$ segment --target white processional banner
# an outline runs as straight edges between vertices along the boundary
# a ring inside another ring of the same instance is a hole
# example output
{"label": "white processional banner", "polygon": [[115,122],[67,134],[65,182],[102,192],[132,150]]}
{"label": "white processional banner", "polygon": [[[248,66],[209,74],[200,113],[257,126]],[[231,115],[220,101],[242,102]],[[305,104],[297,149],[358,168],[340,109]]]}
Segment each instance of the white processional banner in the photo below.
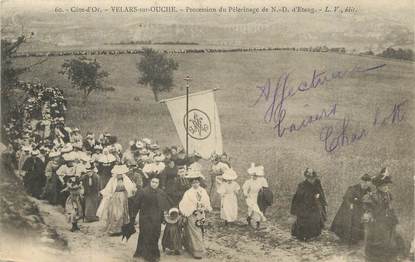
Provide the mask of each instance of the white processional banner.
{"label": "white processional banner", "polygon": [[[222,138],[219,117],[214,95],[214,90],[210,90],[189,94],[189,110],[188,114],[189,118],[188,125],[189,134],[188,139],[188,143],[189,153],[196,151],[205,159],[208,159],[211,155],[213,153],[221,154],[223,150],[222,142]],[[177,98],[168,99],[164,101],[167,105],[181,141],[185,148],[186,142],[186,96],[176,97]]]}

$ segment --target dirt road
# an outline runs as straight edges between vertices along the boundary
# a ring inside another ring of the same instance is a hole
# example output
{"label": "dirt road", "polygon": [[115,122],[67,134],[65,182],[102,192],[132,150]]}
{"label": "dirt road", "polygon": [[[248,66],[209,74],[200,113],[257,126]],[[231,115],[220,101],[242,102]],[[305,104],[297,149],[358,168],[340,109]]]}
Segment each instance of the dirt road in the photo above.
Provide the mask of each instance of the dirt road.
{"label": "dirt road", "polygon": [[[319,240],[306,243],[299,242],[291,237],[287,229],[281,229],[275,223],[267,222],[263,225],[267,228],[258,231],[250,229],[242,219],[233,225],[226,226],[220,221],[218,212],[211,212],[208,219],[210,225],[205,236],[207,252],[207,256],[202,261],[327,261],[363,261],[360,248],[349,249],[338,244],[328,232],[324,232]],[[62,208],[50,205],[42,201],[35,200],[46,224],[55,229],[61,237],[67,241],[69,250],[54,250],[50,248],[44,248],[36,249],[36,255],[31,257],[34,262],[33,257],[41,257],[43,261],[98,261],[141,261],[132,257],[137,243],[138,234],[134,234],[128,242],[122,241],[120,237],[108,237],[102,230],[103,226],[100,222],[88,223],[80,223],[81,230],[73,233],[69,231],[70,226],[67,222]],[[162,253],[161,261],[196,261],[188,254],[184,252],[181,256],[169,255]]]}

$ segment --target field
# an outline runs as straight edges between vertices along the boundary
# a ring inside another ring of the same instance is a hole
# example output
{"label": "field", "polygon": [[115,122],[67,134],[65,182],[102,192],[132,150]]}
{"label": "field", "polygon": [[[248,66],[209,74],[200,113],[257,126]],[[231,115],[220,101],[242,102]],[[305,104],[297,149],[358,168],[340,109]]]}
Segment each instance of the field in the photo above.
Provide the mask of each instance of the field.
{"label": "field", "polygon": [[[398,215],[401,220],[406,239],[412,238],[414,207],[414,114],[414,64],[382,59],[333,54],[290,52],[274,52],[225,53],[205,54],[188,54],[172,55],[179,64],[179,69],[175,75],[175,88],[171,93],[163,94],[163,98],[185,94],[183,77],[192,75],[191,92],[214,88],[221,88],[215,95],[219,111],[225,151],[230,155],[232,165],[239,175],[238,181],[241,185],[247,177],[246,170],[252,162],[264,165],[267,178],[277,196],[275,206],[268,216],[277,223],[288,226],[287,222],[290,200],[297,184],[303,180],[303,172],[306,167],[313,167],[320,176],[328,198],[330,222],[340,204],[347,186],[358,182],[358,178],[365,173],[376,175],[383,166],[388,166],[394,182],[392,190]],[[83,132],[92,131],[98,134],[107,131],[117,135],[124,147],[130,139],[150,136],[164,147],[180,143],[166,105],[155,102],[151,91],[137,84],[137,71],[135,65],[140,56],[128,55],[113,56],[98,56],[97,59],[110,74],[104,84],[115,88],[114,92],[93,93],[84,107],[78,92],[70,89],[68,80],[58,73],[65,57],[54,57],[23,76],[28,80],[38,79],[64,89],[69,101],[69,109],[67,113],[67,125],[80,127]],[[336,103],[336,114],[332,117],[315,122],[299,131],[288,132],[282,137],[278,137],[273,125],[264,121],[264,114],[272,99],[272,92],[268,101],[263,98],[254,106],[261,93],[257,86],[264,85],[267,79],[275,86],[279,77],[285,73],[289,73],[288,86],[297,86],[303,81],[310,81],[314,70],[328,72],[350,70],[354,67],[368,68],[383,64],[387,64],[376,70],[358,73],[329,81],[319,87],[298,93],[285,102],[286,116],[283,124],[288,127],[292,123],[300,124],[307,116],[314,115]],[[331,126],[338,134],[345,116],[350,120],[346,135],[350,137],[364,128],[366,133],[360,140],[348,145],[340,146],[333,152],[327,153],[319,136],[323,128]],[[399,103],[399,116],[402,120],[387,118],[393,111],[395,105]],[[36,62],[36,58],[17,59],[18,64]],[[381,121],[386,118],[384,125],[373,125],[376,113]],[[246,209],[241,200],[241,210]],[[133,100],[137,96],[141,101]]]}

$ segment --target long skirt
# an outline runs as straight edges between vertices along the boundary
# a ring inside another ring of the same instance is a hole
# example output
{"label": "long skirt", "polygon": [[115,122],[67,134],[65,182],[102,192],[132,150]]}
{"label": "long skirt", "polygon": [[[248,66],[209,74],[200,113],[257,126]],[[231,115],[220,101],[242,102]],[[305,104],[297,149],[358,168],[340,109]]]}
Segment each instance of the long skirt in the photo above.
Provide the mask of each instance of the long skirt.
{"label": "long skirt", "polygon": [[46,178],[43,173],[35,172],[27,172],[24,178],[23,179],[25,188],[30,195],[38,199],[40,199],[42,192],[46,182]]}
{"label": "long skirt", "polygon": [[246,199],[246,203],[248,207],[248,215],[251,219],[252,222],[261,222],[266,221],[266,218],[258,206],[257,195],[249,195]]}
{"label": "long skirt", "polygon": [[202,231],[200,227],[196,226],[196,220],[195,216],[191,215],[191,216],[187,217],[187,222],[185,223],[184,230],[183,243],[185,248],[193,257],[198,258],[202,258],[205,252],[205,250],[203,240],[203,236]]}
{"label": "long skirt", "polygon": [[161,224],[160,220],[155,219],[150,216],[150,217],[142,215],[139,219],[139,235],[138,239],[136,253],[135,251],[134,257],[143,257],[147,261],[151,262],[156,261],[160,258],[160,251],[158,246],[158,242],[160,237],[161,231]]}
{"label": "long skirt", "polygon": [[165,250],[166,248],[170,250],[179,251],[182,249],[182,242],[180,229],[177,223],[173,224],[171,224],[167,223],[165,228],[164,231],[162,241],[162,246]]}
{"label": "long skirt", "polygon": [[237,220],[238,212],[238,207],[237,198],[235,194],[224,194],[221,199],[221,207],[220,218],[224,220],[229,222],[233,222]]}
{"label": "long skirt", "polygon": [[60,192],[63,188],[63,184],[55,173],[53,173],[47,180],[44,190],[44,197],[50,204],[55,205],[60,203]]}
{"label": "long skirt", "polygon": [[92,192],[91,194],[85,195],[85,221],[88,222],[98,221],[98,217],[96,216],[97,208],[98,210],[99,197],[97,193],[93,194]]}
{"label": "long skirt", "polygon": [[82,216],[82,209],[80,196],[75,194],[70,194],[66,201],[65,208],[65,212],[67,216],[69,224],[70,223],[76,223]]}
{"label": "long skirt", "polygon": [[[100,215],[102,219],[106,223],[105,230],[109,235],[117,234],[121,234],[122,230],[122,226],[129,223],[128,196],[126,191],[119,192],[115,192],[109,199],[104,199],[100,205],[103,205],[102,209],[102,215]],[[97,215],[101,212],[97,210]]]}
{"label": "long skirt", "polygon": [[220,177],[222,176],[211,175],[210,177],[209,194],[210,199],[212,208],[217,209],[215,210],[220,209],[221,205],[221,197],[217,192],[218,186],[216,181],[216,177]]}
{"label": "long skirt", "polygon": [[397,233],[395,225],[391,225],[386,219],[380,219],[367,225],[367,237],[365,249],[366,261],[375,262],[386,262],[395,261],[396,257],[400,255],[404,254],[405,246],[404,241],[401,236]]}
{"label": "long skirt", "polygon": [[301,216],[297,216],[297,218],[295,222],[292,227],[291,231],[292,235],[300,240],[308,240],[315,237],[318,237],[321,233],[324,226],[324,222],[320,212],[314,212],[310,214],[306,217]]}
{"label": "long skirt", "polygon": [[103,190],[107,184],[111,177],[111,174],[104,173],[100,173],[102,174],[99,174],[100,188],[100,190]]}

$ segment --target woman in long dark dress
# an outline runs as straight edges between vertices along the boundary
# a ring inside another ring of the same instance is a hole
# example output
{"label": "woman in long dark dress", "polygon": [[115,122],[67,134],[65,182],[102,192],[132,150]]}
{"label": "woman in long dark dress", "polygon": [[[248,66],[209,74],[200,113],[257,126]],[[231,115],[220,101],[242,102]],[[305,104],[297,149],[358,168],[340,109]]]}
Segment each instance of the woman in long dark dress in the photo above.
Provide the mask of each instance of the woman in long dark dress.
{"label": "woman in long dark dress", "polygon": [[28,193],[32,196],[39,199],[41,195],[46,182],[46,178],[44,174],[45,166],[41,159],[38,156],[40,151],[36,150],[33,150],[30,157],[24,162],[22,170],[25,171],[25,175],[23,179],[25,187]]}
{"label": "woman in long dark dress", "polygon": [[61,191],[64,187],[63,183],[60,180],[56,172],[60,166],[60,153],[55,151],[53,151],[49,153],[49,157],[50,159],[46,166],[45,171],[45,175],[47,178],[46,184],[44,190],[44,197],[50,204],[54,205],[59,204],[60,197]]}
{"label": "woman in long dark dress", "polygon": [[113,167],[114,167],[116,162],[116,158],[110,153],[109,153],[108,149],[104,149],[102,154],[98,157],[97,161],[98,163],[97,165],[98,173],[100,180],[100,190],[103,190],[112,176],[111,171]]}
{"label": "woman in long dark dress", "polygon": [[139,211],[139,234],[136,251],[133,257],[141,257],[150,262],[158,261],[160,257],[160,252],[158,244],[161,232],[161,226],[164,216],[164,211],[168,210],[170,205],[167,200],[167,197],[163,191],[158,188],[159,184],[159,179],[155,177],[150,180],[150,185],[137,193],[132,207],[133,211],[132,212],[131,223],[134,223],[134,219]]}
{"label": "woman in long dark dress", "polygon": [[326,221],[326,208],[327,204],[324,192],[322,188],[321,183],[317,176],[316,172],[307,168],[304,174],[306,180],[300,183],[294,196],[292,201],[291,214],[296,216],[297,218],[292,228],[292,235],[303,242],[319,236],[324,226],[324,222]]}
{"label": "woman in long dark dress", "polygon": [[364,213],[363,206],[363,198],[366,194],[370,192],[370,184],[371,178],[367,173],[361,177],[361,182],[348,188],[343,198],[343,201],[332,223],[330,230],[336,234],[341,240],[348,244],[355,244],[364,239],[364,225],[362,221],[363,213]]}
{"label": "woman in long dark dress", "polygon": [[165,184],[165,186],[164,190],[172,202],[173,206],[177,207],[181,199],[182,195],[178,187],[178,169],[173,160],[168,160],[166,167],[164,171],[164,176],[161,177],[165,179],[164,186]]}
{"label": "woman in long dark dress", "polygon": [[99,178],[89,163],[87,163],[86,168],[87,172],[82,178],[82,183],[84,190],[84,197],[85,205],[84,216],[86,222],[91,222],[99,220],[96,214],[98,208],[99,200],[99,193],[100,189]]}
{"label": "woman in long dark dress", "polygon": [[392,206],[392,196],[389,190],[389,186],[392,182],[391,177],[389,176],[386,167],[372,181],[376,188],[376,190],[364,199],[364,205],[366,212],[364,216],[365,222],[367,222],[367,231],[365,251],[366,257],[366,261],[375,262],[387,262],[396,261],[397,256],[404,254],[405,246],[403,239],[395,229],[399,222]]}

